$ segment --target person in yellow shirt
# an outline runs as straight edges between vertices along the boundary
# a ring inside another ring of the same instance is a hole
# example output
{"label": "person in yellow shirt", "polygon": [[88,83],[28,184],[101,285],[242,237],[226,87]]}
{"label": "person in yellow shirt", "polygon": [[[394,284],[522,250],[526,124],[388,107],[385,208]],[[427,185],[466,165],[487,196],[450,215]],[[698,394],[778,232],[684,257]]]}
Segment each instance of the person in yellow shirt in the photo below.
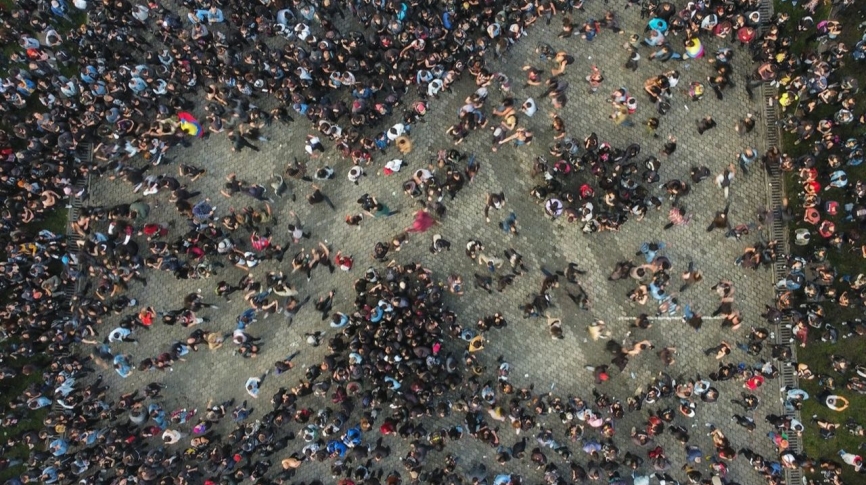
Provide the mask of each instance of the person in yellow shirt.
{"label": "person in yellow shirt", "polygon": [[791,91],[786,91],[778,97],[778,103],[782,108],[784,112],[789,107],[794,104],[799,100],[799,96],[795,93]]}

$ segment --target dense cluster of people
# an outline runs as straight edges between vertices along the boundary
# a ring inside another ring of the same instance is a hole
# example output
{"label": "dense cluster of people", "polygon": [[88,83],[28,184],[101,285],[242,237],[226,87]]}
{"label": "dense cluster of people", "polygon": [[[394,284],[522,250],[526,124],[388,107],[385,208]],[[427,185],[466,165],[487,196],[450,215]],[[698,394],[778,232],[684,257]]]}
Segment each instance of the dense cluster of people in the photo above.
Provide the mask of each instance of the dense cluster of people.
{"label": "dense cluster of people", "polygon": [[[584,232],[612,231],[670,200],[667,230],[691,222],[682,201],[693,185],[714,176],[706,166],[693,166],[689,180],[659,180],[660,161],[675,154],[678,139],[669,135],[660,154],[641,157],[641,145],[570,135],[557,111],[567,105],[570,86],[564,75],[575,56],[540,44],[537,51],[553,70],[525,65],[526,85],[488,68],[487,57],[503,55],[535,23],[563,15],[562,39],[622,33],[615,11],[575,24],[584,2],[551,0],[504,2],[290,2],[185,1],[186,16],[155,1],[136,6],[124,0],[87,2],[17,0],[17,9],[0,13],[3,40],[22,49],[8,58],[0,103],[11,133],[0,132],[3,235],[7,241],[0,285],[21,300],[6,303],[3,332],[17,343],[3,351],[2,379],[42,372],[43,384],[30,386],[4,410],[3,426],[12,427],[34,410],[50,408],[41,429],[9,437],[4,447],[27,446],[31,452],[25,471],[6,483],[32,483],[288,483],[307,461],[327,461],[342,485],[410,482],[519,484],[523,477],[460,461],[454,445],[439,459],[448,442],[471,437],[490,446],[498,464],[529,458],[550,485],[605,479],[611,484],[681,483],[728,483],[728,464],[740,454],[770,484],[781,484],[785,468],[820,468],[837,483],[842,465],[789,451],[786,435],[803,432],[804,424],[787,416],[767,415],[778,456],[763,456],[743,443],[731,443],[718,422],[707,427],[715,448],[708,468],[697,464],[708,455],[688,439],[698,404],[721,399],[714,382],[742,380],[741,396],[723,396],[745,409],[732,420],[752,431],[759,388],[791,362],[790,348],[772,344],[770,359],[761,358],[774,329],[752,326],[747,342],[722,342],[704,352],[720,361],[717,372],[674,379],[663,371],[624,403],[596,388],[591,396],[561,395],[511,384],[507,359],[488,369],[479,357],[487,340],[508,323],[500,313],[481,317],[473,327],[447,305],[468,289],[459,275],[436,275],[424,264],[387,262],[410,236],[445,222],[445,192],[453,200],[482,167],[472,155],[444,149],[402,186],[422,207],[409,228],[373,247],[374,263],[354,282],[354,308],[340,312],[333,290],[310,303],[332,330],[307,333],[307,343],[330,351],[321,363],[308,367],[296,387],[278,389],[271,410],[254,419],[248,402],[209,403],[203,413],[183,408],[169,413],[157,400],[163,387],[155,382],[136,392],[111,397],[96,368],[113,369],[122,377],[146,370],[174,371],[201,349],[232,346],[239,357],[256,358],[267,340],[255,335],[258,321],[280,314],[289,323],[312,299],[291,274],[312,278],[315,269],[352,271],[355,258],[322,241],[308,250],[292,248],[313,237],[294,212],[286,240],[277,240],[273,205],[291,183],[309,183],[308,204],[333,203],[316,183],[336,177],[335,170],[295,160],[267,186],[228,175],[222,197],[248,196],[240,209],[221,215],[212,200],[192,188],[207,171],[192,161],[178,165],[177,177],[149,171],[169,161],[171,147],[189,144],[190,134],[226,135],[235,151],[258,149],[271,122],[291,123],[306,118],[313,130],[304,147],[312,160],[326,150],[323,139],[352,164],[346,177],[357,185],[373,158],[393,144],[402,152],[411,150],[410,137],[440,93],[467,71],[477,85],[447,132],[458,145],[475,130],[492,129],[492,152],[509,143],[530,146],[535,134],[519,123],[549,99],[555,144],[530,169],[541,180],[530,192],[548,217],[581,224]],[[839,127],[864,122],[853,113],[857,80],[833,78],[850,49],[839,42],[819,53],[793,54],[785,16],[776,16],[764,34],[757,1],[690,3],[680,10],[669,2],[645,1],[646,35],[628,38],[626,69],[636,69],[643,51],[651,62],[708,58],[716,73],[705,81],[720,100],[733,85],[732,55],[752,55],[760,65],[744,82],[747,92],[770,80],[784,86],[778,101],[784,110],[800,102],[783,127],[814,143],[810,153],[794,160],[773,147],[762,157],[765,168],[799,172],[805,219],[824,241],[799,229],[796,242],[816,247],[811,258],[789,257],[790,275],[779,283],[779,300],[764,315],[773,326],[790,317],[798,340],[805,345],[810,327],[832,341],[840,330],[824,321],[823,302],[862,306],[866,276],[838,275],[825,259],[831,246],[862,249],[858,230],[836,230],[866,220],[863,182],[849,182],[843,166],[857,166],[864,158],[861,139],[839,140]],[[656,302],[655,316],[683,315],[683,322],[698,331],[704,319],[681,295],[704,276],[689,262],[677,290],[663,242],[648,242],[638,249],[639,261],[618,263],[609,280],[631,279],[637,284],[626,296],[639,305]],[[227,278],[215,284],[214,295],[228,302],[238,294],[248,306],[229,333],[203,326],[219,305],[194,292],[170,310],[138,299],[129,285],[144,284],[155,270],[183,279]],[[84,242],[71,248],[60,234],[29,230],[70,197],[87,198],[75,183],[88,175],[121,180],[146,198],[110,207],[87,206],[70,226]],[[541,290],[520,308],[526,318],[545,317],[552,338],[563,338],[562,321],[549,315],[551,293],[559,288],[583,311],[593,306],[576,263],[558,272],[545,270]],[[504,291],[529,270],[513,248],[499,258],[474,239],[466,245],[466,255],[491,271],[474,274],[475,289]],[[139,361],[116,348],[137,342],[136,333],[160,324],[190,327],[189,337]],[[666,67],[642,87],[657,114],[645,121],[646,136],[655,136],[681,75]],[[611,93],[612,122],[630,127],[641,95],[622,87]],[[733,305],[734,286],[724,279],[715,285],[723,327],[736,331],[744,319]],[[186,230],[152,218],[148,198],[163,191],[189,224]],[[618,420],[651,404],[644,427],[627,433],[646,458],[619,446]],[[653,343],[608,341],[612,365],[621,371]],[[777,259],[777,241],[750,246],[736,264],[756,269]],[[345,217],[348,225],[397,213],[369,193],[357,201],[363,212]],[[373,463],[390,456],[391,434],[410,442],[403,469],[387,473]],[[256,400],[267,377],[293,369],[294,353],[245,383],[245,391]],[[727,205],[708,226],[736,239],[757,229],[757,224],[730,225]],[[840,22],[801,20],[797,28],[832,42],[839,35]],[[820,401],[834,411],[846,409],[847,399],[834,393],[833,380],[825,377]],[[463,415],[461,425],[427,430],[419,418]],[[712,179],[728,198],[737,168],[732,164]],[[666,429],[684,446],[684,454],[664,449],[653,440]],[[801,389],[783,389],[784,406],[796,410],[809,395]],[[511,444],[500,440],[499,421],[530,435]],[[588,96],[603,86],[604,73],[594,65],[585,78]],[[486,195],[484,218],[506,206],[504,192]],[[189,121],[193,94],[201,95],[207,116],[201,123]],[[704,52],[712,38],[737,40],[743,48]],[[840,107],[831,119],[812,121],[809,114],[823,103]],[[287,258],[291,266],[256,277],[253,267]],[[599,387],[614,376],[607,363],[589,367]],[[758,224],[795,215],[787,206],[758,216]],[[744,176],[759,156],[748,147],[737,158]],[[88,282],[68,307],[63,287],[83,279]],[[46,369],[14,363],[39,354],[52,358]],[[664,367],[673,364],[677,349],[668,345],[656,352]],[[520,234],[512,211],[499,224],[505,234]],[[593,340],[610,337],[602,321],[586,329]],[[429,252],[449,251],[452,243],[434,234]],[[304,397],[325,396],[334,406],[313,409]],[[568,428],[560,437],[545,422],[557,415]],[[751,364],[723,362],[733,351],[745,351]],[[491,87],[503,94],[501,105],[487,111]],[[692,100],[701,99],[705,83],[693,82],[687,90]],[[747,114],[737,125],[742,134],[753,130],[755,118]],[[94,144],[94,162],[85,163],[77,149]],[[224,436],[214,430],[228,416],[237,425]],[[861,470],[861,457],[842,451],[842,461]],[[859,374],[843,383],[850,390],[866,390]],[[850,321],[844,335],[866,333],[861,321]],[[716,126],[709,115],[696,123],[700,135]],[[648,313],[633,323],[635,333],[653,325]],[[120,324],[106,334],[98,324],[120,315]],[[73,29],[75,10],[87,12],[87,23]],[[399,172],[404,162],[396,158],[385,165],[386,173]],[[817,419],[823,437],[840,425]],[[857,365],[835,357],[833,367],[841,372]],[[258,107],[262,95],[276,101],[273,110]],[[858,62],[866,48],[861,41],[850,54]],[[0,469],[22,464],[0,456]],[[798,365],[801,378],[813,377],[807,366]],[[161,439],[163,446],[145,446],[149,438]],[[90,356],[80,355],[81,345],[93,346]],[[490,276],[508,263],[511,273]],[[236,285],[223,272],[241,274]],[[170,446],[189,441],[183,453]],[[361,30],[341,28],[352,20]]]}
{"label": "dense cluster of people", "polygon": [[[781,207],[765,216],[768,222],[780,219],[791,227],[794,254],[786,256],[786,276],[776,283],[777,297],[774,305],[768,306],[763,316],[771,323],[786,322],[803,353],[816,342],[836,344],[839,339],[862,335],[863,324],[859,317],[866,299],[866,275],[858,272],[859,260],[866,256],[862,235],[866,214],[863,204],[866,190],[859,167],[863,161],[863,138],[859,132],[866,119],[857,109],[861,79],[843,66],[860,66],[865,58],[866,42],[862,38],[852,45],[838,39],[844,28],[854,28],[854,24],[844,22],[843,17],[852,13],[851,2],[846,1],[832,9],[826,19],[815,14],[817,3],[809,2],[794,22],[786,15],[777,15],[769,27],[769,36],[756,60],[759,64],[747,83],[752,86],[769,81],[779,88],[778,104],[783,116],[777,125],[794,140],[788,154],[772,146],[761,158],[768,171],[782,171],[797,184]],[[862,437],[863,428],[853,417],[842,423],[831,416],[848,408],[849,400],[864,392],[862,364],[833,353],[826,364],[833,372],[829,374],[814,372],[805,362],[795,363],[800,380],[816,380],[819,395],[810,397],[833,412],[813,416],[805,426],[806,432],[816,433],[826,440],[833,440],[839,431]],[[843,483],[842,469],[863,473],[862,460],[857,450],[840,449],[838,453],[842,463],[826,458],[819,467],[807,467],[811,472],[819,471],[830,483]],[[783,389],[785,407],[790,410],[799,410],[809,394],[801,389]],[[742,264],[757,268],[764,257],[758,254],[777,248],[757,246],[745,253]],[[806,49],[793,51],[791,38],[805,35]],[[853,262],[843,271],[846,260]]]}

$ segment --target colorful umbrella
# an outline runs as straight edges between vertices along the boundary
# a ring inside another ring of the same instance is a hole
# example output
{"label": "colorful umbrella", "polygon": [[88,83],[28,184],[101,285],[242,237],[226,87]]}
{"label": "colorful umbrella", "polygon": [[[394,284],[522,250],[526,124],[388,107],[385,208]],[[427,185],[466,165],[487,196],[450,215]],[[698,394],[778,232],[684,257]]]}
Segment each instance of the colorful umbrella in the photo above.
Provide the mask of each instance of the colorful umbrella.
{"label": "colorful umbrella", "polygon": [[183,131],[191,136],[200,137],[204,136],[204,129],[195,117],[190,112],[178,112],[178,117],[180,121],[180,126]]}

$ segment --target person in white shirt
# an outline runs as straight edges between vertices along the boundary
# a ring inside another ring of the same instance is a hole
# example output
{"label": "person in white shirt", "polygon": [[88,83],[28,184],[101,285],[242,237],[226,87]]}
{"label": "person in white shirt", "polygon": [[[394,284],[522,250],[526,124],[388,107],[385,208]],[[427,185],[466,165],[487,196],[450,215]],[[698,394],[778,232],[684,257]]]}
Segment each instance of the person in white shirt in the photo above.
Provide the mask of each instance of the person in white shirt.
{"label": "person in white shirt", "polygon": [[260,387],[263,381],[270,371],[268,370],[259,378],[255,377],[251,377],[246,381],[245,388],[248,394],[250,394],[254,398],[258,398],[259,396]]}
{"label": "person in white shirt", "polygon": [[305,146],[305,151],[313,158],[318,158],[319,153],[324,153],[325,149],[320,140],[317,136],[311,135],[307,135]]}
{"label": "person in white shirt", "polygon": [[183,436],[179,431],[175,430],[167,429],[162,436],[163,442],[168,445],[176,444],[180,441]]}
{"label": "person in white shirt", "polygon": [[126,328],[118,327],[112,330],[108,336],[108,342],[128,342],[137,343],[137,341],[129,336],[132,334],[132,331]]}
{"label": "person in white shirt", "polygon": [[525,101],[521,107],[521,111],[527,115],[527,116],[531,117],[535,114],[537,110],[537,106],[533,98],[530,97]]}

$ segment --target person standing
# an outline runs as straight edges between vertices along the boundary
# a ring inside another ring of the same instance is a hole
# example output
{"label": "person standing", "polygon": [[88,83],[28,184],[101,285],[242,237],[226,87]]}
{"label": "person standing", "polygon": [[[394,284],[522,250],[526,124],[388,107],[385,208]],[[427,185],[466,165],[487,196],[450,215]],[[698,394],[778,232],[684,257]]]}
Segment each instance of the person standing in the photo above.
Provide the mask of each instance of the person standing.
{"label": "person standing", "polygon": [[592,94],[596,92],[604,80],[604,76],[600,70],[596,65],[591,65],[591,72],[585,79],[589,84],[589,88],[588,93]]}
{"label": "person standing", "polygon": [[317,158],[320,156],[319,153],[324,153],[325,149],[321,142],[319,138],[314,135],[307,135],[306,137],[305,150],[311,158]]}
{"label": "person standing", "polygon": [[506,199],[503,191],[499,193],[488,193],[486,197],[484,212],[486,222],[490,223],[489,212],[491,208],[498,210],[505,206]]}
{"label": "person standing", "polygon": [[245,386],[246,391],[254,398],[259,398],[260,387],[265,378],[269,374],[270,370],[268,370],[260,377],[251,377],[246,381]]}
{"label": "person standing", "polygon": [[666,157],[670,157],[677,149],[677,138],[673,135],[669,135],[667,141],[664,145],[660,153]]}
{"label": "person standing", "polygon": [[260,151],[260,148],[250,143],[242,134],[238,133],[233,130],[231,130],[226,133],[232,145],[232,152],[240,152],[244,147],[248,147],[257,152]]}

